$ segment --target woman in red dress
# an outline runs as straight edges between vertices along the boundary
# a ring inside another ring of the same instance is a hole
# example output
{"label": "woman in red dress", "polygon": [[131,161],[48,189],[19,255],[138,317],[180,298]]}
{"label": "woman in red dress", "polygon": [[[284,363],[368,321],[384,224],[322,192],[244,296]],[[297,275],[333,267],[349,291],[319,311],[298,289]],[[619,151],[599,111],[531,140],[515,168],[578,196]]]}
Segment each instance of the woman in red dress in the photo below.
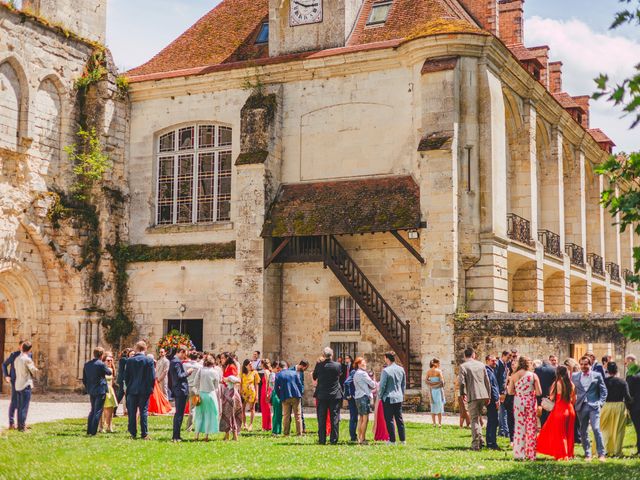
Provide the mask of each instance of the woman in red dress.
{"label": "woman in red dress", "polygon": [[264,371],[264,375],[261,383],[260,410],[262,417],[262,431],[271,431],[272,427],[271,408],[270,402],[271,394],[271,389],[269,385],[269,380],[271,373],[271,366],[269,358],[262,360],[262,364]]}
{"label": "woman in red dress", "polygon": [[556,379],[549,398],[555,397],[555,404],[538,437],[537,448],[538,453],[551,456],[558,460],[568,460],[574,458],[574,427],[576,416],[574,407],[575,399],[575,387],[571,381],[567,366],[562,365],[557,368]]}
{"label": "woman in red dress", "polygon": [[[152,415],[161,415],[168,414],[172,409],[171,405],[165,395],[160,385],[158,380],[156,378],[153,391],[150,397],[149,402],[148,413]],[[149,357],[154,358],[153,355],[149,354]]]}

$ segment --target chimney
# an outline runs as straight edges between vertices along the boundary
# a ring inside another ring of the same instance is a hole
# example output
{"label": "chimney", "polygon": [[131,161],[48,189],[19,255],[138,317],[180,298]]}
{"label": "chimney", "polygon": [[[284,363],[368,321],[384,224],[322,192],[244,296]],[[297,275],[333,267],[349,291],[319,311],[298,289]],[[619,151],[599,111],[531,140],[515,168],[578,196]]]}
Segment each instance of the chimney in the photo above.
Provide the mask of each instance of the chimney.
{"label": "chimney", "polygon": [[549,89],[549,77],[548,73],[549,69],[549,52],[550,48],[547,46],[538,46],[536,47],[532,47],[528,49],[532,54],[534,54],[543,67],[541,69],[539,73],[539,80],[545,88]]}
{"label": "chimney", "polygon": [[460,0],[460,3],[482,28],[497,36],[498,34],[498,9],[497,4],[498,0]]}
{"label": "chimney", "polygon": [[562,92],[562,62],[558,61],[549,63],[549,91],[552,93],[558,93]]}
{"label": "chimney", "polygon": [[507,45],[524,44],[524,0],[499,0],[499,38]]}
{"label": "chimney", "polygon": [[590,105],[590,99],[591,97],[587,95],[579,96],[572,97],[576,104],[577,104],[582,108],[585,113],[582,116],[580,124],[586,129],[589,129],[590,121],[589,117],[590,115],[589,111]]}

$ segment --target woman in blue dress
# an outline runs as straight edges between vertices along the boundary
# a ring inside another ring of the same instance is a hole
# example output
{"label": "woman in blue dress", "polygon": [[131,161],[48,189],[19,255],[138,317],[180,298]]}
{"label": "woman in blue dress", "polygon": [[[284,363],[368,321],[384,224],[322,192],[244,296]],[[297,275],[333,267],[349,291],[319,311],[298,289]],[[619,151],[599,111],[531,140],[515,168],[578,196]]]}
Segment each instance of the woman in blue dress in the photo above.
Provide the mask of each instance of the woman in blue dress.
{"label": "woman in blue dress", "polygon": [[435,426],[442,427],[442,415],[444,412],[445,399],[444,392],[444,381],[441,369],[440,368],[440,359],[434,358],[430,363],[430,369],[427,373],[427,384],[430,388],[431,392],[431,412],[433,424]]}

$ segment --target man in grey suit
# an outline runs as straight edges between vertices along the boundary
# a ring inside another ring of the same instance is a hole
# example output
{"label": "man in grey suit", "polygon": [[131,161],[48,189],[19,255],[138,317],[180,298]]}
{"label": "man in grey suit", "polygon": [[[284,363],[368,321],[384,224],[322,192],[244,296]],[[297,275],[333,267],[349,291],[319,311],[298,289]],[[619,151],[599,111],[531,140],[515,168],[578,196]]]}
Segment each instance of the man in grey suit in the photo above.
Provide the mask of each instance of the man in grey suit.
{"label": "man in grey suit", "polygon": [[475,351],[471,348],[467,348],[464,352],[465,361],[460,367],[459,379],[460,387],[460,395],[468,405],[468,411],[471,418],[472,440],[471,450],[480,450],[484,443],[481,423],[480,423],[483,405],[489,405],[491,396],[491,384],[484,364],[476,359]]}
{"label": "man in grey suit", "polygon": [[573,374],[572,380],[576,389],[576,401],[575,408],[579,421],[582,443],[585,453],[585,460],[591,461],[591,442],[587,432],[590,423],[594,434],[598,456],[601,461],[605,460],[605,449],[602,436],[600,429],[600,411],[606,400],[607,396],[607,389],[602,375],[592,370],[592,362],[589,356],[585,355],[580,360],[580,364],[581,372]]}
{"label": "man in grey suit", "polygon": [[395,363],[395,352],[388,352],[384,354],[386,366],[381,373],[379,388],[379,397],[383,402],[383,410],[386,424],[390,439],[388,443],[395,444],[396,440],[395,427],[397,425],[399,440],[403,445],[406,440],[405,430],[402,413],[402,404],[404,400],[404,394],[406,387],[406,377],[404,369]]}

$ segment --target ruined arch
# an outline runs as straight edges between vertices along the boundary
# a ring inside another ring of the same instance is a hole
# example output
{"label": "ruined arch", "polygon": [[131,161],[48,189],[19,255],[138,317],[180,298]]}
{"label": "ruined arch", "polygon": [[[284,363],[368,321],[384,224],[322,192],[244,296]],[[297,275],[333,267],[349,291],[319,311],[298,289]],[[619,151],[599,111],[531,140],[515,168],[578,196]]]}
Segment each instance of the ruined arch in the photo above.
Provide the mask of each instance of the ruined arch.
{"label": "ruined arch", "polygon": [[35,99],[33,121],[34,149],[36,158],[35,167],[36,173],[55,181],[61,170],[60,166],[62,134],[62,120],[63,112],[61,92],[57,78],[50,75],[41,82],[38,88]]}

